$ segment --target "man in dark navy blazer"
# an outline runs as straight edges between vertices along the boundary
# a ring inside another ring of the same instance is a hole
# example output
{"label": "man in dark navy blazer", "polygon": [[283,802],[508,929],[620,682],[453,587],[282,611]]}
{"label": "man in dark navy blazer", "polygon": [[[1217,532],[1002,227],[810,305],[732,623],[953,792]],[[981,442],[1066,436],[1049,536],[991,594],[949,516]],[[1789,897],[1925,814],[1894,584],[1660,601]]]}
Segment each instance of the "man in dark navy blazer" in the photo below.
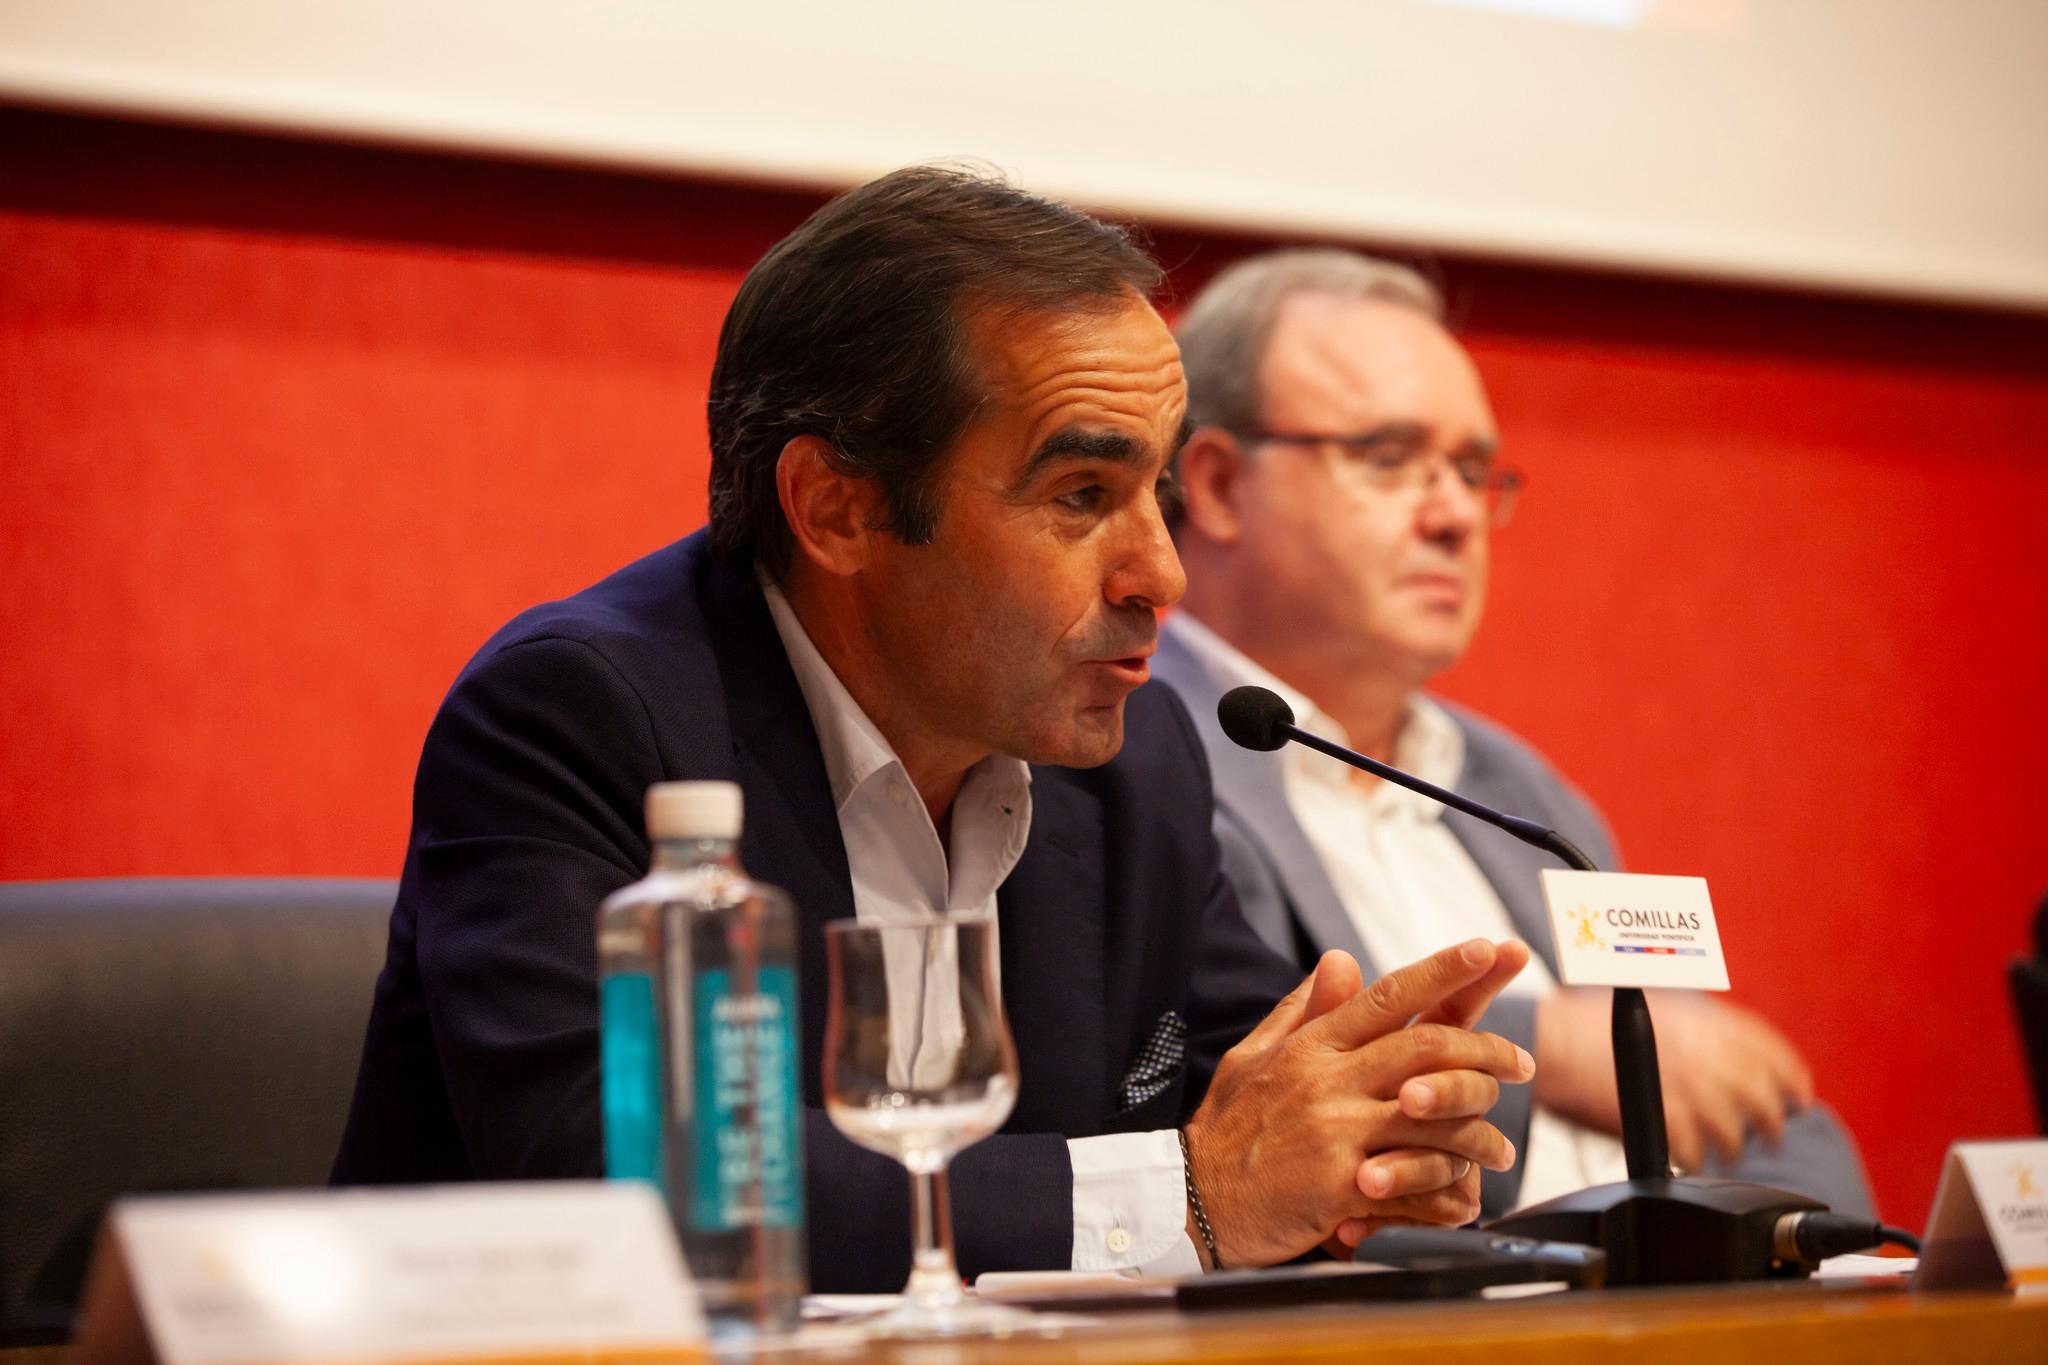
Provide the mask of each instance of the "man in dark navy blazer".
{"label": "man in dark navy blazer", "polygon": [[[431,727],[417,772],[413,828],[336,1179],[342,1183],[593,1176],[601,1171],[593,912],[648,865],[640,803],[651,783],[687,778],[736,780],[744,791],[743,861],[800,907],[807,1206],[815,1289],[896,1289],[910,1256],[903,1170],[841,1138],[820,1109],[824,922],[863,913],[868,887],[821,741],[818,705],[792,668],[793,641],[828,669],[850,715],[887,746],[918,801],[899,800],[948,860],[963,860],[960,796],[996,765],[1030,763],[1028,829],[998,865],[1003,987],[1021,1064],[1021,1096],[1003,1132],[960,1156],[951,1177],[959,1260],[964,1271],[1099,1264],[1087,1230],[1104,1218],[1106,1251],[1141,1269],[1173,1258],[1131,1249],[1123,1198],[1195,1264],[1263,1265],[1359,1237],[1382,1218],[1460,1223],[1475,1213],[1478,1171],[1512,1162],[1512,1148],[1482,1116],[1534,1064],[1509,1042],[1466,1028],[1527,957],[1519,945],[1466,944],[1363,987],[1352,959],[1335,953],[1305,982],[1247,928],[1218,863],[1208,773],[1188,713],[1167,689],[1145,685],[1159,610],[1184,587],[1161,511],[1187,406],[1175,346],[1146,299],[1158,269],[1117,230],[991,179],[923,168],[885,177],[830,203],[754,268],[726,318],[711,388],[711,525],[572,597],[521,614],[465,666]],[[1105,1168],[1101,1140],[1120,1133],[1171,1164]],[[1190,1188],[1211,1214],[1214,1246],[1192,1218]]]}

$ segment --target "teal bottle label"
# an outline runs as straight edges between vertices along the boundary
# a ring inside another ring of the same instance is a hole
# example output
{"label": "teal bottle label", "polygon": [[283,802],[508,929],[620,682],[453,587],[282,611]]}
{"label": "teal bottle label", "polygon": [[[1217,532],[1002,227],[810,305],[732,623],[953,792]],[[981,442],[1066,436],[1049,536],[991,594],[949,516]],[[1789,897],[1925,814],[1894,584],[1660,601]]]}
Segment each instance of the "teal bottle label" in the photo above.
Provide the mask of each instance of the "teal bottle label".
{"label": "teal bottle label", "polygon": [[620,973],[604,977],[601,987],[601,1087],[607,1176],[614,1179],[643,1179],[663,1186],[663,1122],[657,1016],[653,980],[647,973]]}
{"label": "teal bottle label", "polygon": [[689,1221],[697,1231],[727,1231],[751,1226],[792,1227],[801,1222],[800,1094],[796,1062],[796,980],[788,966],[765,966],[756,971],[757,992],[735,996],[727,969],[706,969],[695,974],[692,994],[695,1110],[694,1135],[694,1188]]}

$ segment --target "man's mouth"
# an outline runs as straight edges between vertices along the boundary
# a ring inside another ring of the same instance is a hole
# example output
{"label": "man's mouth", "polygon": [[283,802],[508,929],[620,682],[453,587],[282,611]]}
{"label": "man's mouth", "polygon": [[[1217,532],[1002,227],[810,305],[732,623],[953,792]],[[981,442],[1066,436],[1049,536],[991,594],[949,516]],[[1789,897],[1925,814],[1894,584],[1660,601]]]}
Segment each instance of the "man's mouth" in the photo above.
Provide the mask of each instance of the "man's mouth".
{"label": "man's mouth", "polygon": [[1149,679],[1149,661],[1158,646],[1155,637],[1139,643],[1126,654],[1087,660],[1088,664],[1106,670],[1110,676],[1133,690]]}
{"label": "man's mouth", "polygon": [[1149,664],[1150,650],[1143,653],[1118,658],[1095,661],[1122,679],[1128,680],[1132,686],[1142,685],[1149,678]]}
{"label": "man's mouth", "polygon": [[1460,575],[1436,572],[1421,572],[1402,576],[1398,581],[1399,586],[1417,591],[1428,598],[1461,605],[1467,593],[1467,585]]}

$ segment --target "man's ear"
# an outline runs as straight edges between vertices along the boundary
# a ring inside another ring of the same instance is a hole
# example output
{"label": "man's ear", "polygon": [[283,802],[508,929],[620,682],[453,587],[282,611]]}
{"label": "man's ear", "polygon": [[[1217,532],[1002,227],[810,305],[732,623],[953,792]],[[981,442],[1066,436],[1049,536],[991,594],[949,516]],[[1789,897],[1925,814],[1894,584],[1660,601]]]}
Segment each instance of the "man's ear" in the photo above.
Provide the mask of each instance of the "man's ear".
{"label": "man's ear", "polygon": [[870,481],[842,471],[829,444],[817,436],[803,435],[787,441],[778,460],[776,475],[779,502],[796,544],[797,553],[828,573],[844,576],[859,572],[867,563],[871,541],[881,523],[878,513],[879,489]]}
{"label": "man's ear", "polygon": [[1220,427],[1209,426],[1197,429],[1184,443],[1178,455],[1178,479],[1182,490],[1185,524],[1213,543],[1228,545],[1240,540],[1243,530],[1239,499],[1248,457],[1234,436]]}

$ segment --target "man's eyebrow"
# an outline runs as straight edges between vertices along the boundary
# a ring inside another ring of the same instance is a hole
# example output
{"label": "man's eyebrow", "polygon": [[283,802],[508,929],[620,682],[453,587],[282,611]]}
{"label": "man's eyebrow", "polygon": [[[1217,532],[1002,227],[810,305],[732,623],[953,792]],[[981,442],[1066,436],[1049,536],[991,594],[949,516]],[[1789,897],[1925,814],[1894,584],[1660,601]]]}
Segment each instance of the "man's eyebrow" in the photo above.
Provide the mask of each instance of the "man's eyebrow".
{"label": "man's eyebrow", "polygon": [[1352,438],[1355,443],[1361,445],[1421,445],[1429,442],[1433,436],[1432,427],[1420,422],[1396,419],[1382,423]]}
{"label": "man's eyebrow", "polygon": [[[1354,438],[1361,445],[1425,444],[1433,437],[1433,430],[1429,425],[1413,421],[1395,420],[1383,424]],[[1497,452],[1499,444],[1498,435],[1476,435],[1449,452],[1454,456],[1490,456]]]}
{"label": "man's eyebrow", "polygon": [[1138,463],[1147,457],[1146,446],[1126,435],[1112,432],[1095,432],[1069,427],[1053,433],[1035,449],[1014,482],[1013,488],[1020,491],[1034,481],[1048,465],[1067,460],[1118,463]]}

